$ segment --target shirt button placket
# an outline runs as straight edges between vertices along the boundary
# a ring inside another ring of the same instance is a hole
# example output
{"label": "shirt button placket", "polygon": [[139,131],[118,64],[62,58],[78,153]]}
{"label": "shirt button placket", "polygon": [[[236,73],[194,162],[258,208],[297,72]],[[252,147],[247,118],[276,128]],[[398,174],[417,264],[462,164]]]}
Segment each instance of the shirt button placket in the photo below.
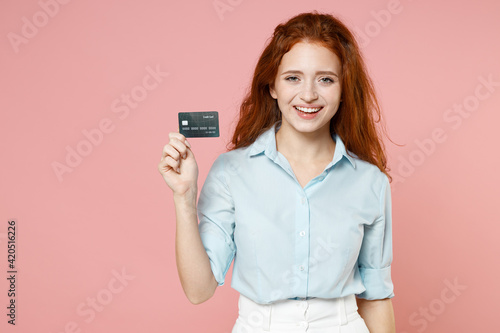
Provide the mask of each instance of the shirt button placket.
{"label": "shirt button placket", "polygon": [[310,222],[309,219],[309,207],[308,200],[306,193],[301,186],[297,191],[295,223],[295,263],[300,282],[296,284],[294,292],[297,296],[307,295],[308,275],[309,245],[309,237],[306,237]]}

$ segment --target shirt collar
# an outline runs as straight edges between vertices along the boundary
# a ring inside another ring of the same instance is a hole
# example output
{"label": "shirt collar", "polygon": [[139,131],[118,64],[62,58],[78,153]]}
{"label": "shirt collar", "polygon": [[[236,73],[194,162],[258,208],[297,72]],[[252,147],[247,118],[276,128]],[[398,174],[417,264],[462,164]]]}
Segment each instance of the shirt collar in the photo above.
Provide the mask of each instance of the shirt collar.
{"label": "shirt collar", "polygon": [[[251,144],[249,154],[253,156],[263,152],[267,156],[273,160],[277,158],[278,153],[276,149],[276,139],[275,135],[277,131],[281,125],[281,120],[279,120],[269,129],[265,131]],[[332,133],[332,137],[335,141],[336,145],[333,159],[326,168],[328,168],[333,165],[340,161],[343,157],[347,158],[353,167],[356,168],[355,159],[347,154],[347,151],[344,144],[339,135]],[[351,152],[352,155],[356,156],[355,154]]]}

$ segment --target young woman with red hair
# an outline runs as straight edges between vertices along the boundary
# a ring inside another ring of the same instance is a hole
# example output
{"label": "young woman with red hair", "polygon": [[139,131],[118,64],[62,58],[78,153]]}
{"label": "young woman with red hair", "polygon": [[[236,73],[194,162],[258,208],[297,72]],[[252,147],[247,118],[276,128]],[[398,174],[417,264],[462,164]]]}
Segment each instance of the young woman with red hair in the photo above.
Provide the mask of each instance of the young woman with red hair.
{"label": "young woman with red hair", "polygon": [[178,132],[169,133],[170,142],[164,147],[159,171],[173,192],[176,214],[176,256],[179,275],[185,294],[192,303],[198,304],[210,299],[217,287],[224,284],[226,274],[234,259],[231,286],[239,292],[239,314],[232,332],[384,332],[395,332],[395,322],[391,299],[394,295],[391,274],[392,250],[391,179],[378,126],[381,114],[375,93],[353,34],[340,20],[330,15],[313,12],[300,14],[277,26],[271,39],[257,63],[250,90],[242,104],[231,147],[214,161],[197,200],[198,167],[190,143]]}

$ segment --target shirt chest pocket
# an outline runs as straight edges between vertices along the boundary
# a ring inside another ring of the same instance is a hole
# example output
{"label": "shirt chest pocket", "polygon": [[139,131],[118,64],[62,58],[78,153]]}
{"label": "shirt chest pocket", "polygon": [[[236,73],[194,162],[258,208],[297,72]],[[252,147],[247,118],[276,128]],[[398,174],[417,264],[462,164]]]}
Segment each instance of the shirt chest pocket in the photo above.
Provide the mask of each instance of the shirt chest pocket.
{"label": "shirt chest pocket", "polygon": [[323,249],[341,256],[339,258],[346,266],[358,257],[363,240],[365,226],[371,224],[376,218],[376,213],[371,209],[356,208],[348,205],[339,206],[335,205],[321,209],[311,210],[311,221],[310,225],[311,231],[311,250],[313,255],[316,250],[318,253]]}

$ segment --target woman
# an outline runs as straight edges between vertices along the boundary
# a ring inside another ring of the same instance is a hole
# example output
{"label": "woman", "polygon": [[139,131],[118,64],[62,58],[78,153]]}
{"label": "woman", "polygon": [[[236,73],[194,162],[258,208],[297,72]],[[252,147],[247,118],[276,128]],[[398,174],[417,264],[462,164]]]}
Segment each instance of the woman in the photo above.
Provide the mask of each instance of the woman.
{"label": "woman", "polygon": [[209,300],[218,285],[223,285],[227,271],[233,260],[232,287],[240,292],[239,314],[232,332],[396,332],[391,299],[394,295],[391,277],[392,247],[392,232],[390,182],[383,143],[375,125],[381,118],[374,90],[353,35],[342,22],[330,15],[315,12],[301,14],[276,27],[273,37],[262,54],[256,67],[251,88],[240,109],[240,116],[232,141],[233,147],[216,159],[208,174],[197,203],[197,166],[191,146],[183,135],[174,131],[169,134],[170,142],[164,148],[159,170],[173,193],[177,219],[176,254],[179,275],[185,294],[192,303],[197,304]]}

